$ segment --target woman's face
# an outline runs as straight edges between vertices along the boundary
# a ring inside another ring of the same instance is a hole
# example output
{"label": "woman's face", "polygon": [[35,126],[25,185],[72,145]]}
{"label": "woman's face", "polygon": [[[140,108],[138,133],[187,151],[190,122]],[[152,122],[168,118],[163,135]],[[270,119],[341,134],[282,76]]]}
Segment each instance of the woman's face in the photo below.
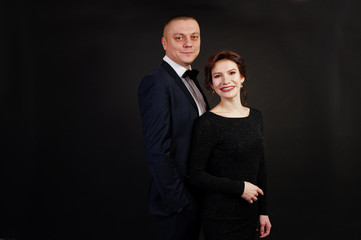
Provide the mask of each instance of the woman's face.
{"label": "woman's face", "polygon": [[227,59],[223,59],[215,63],[215,64],[211,72],[212,74],[212,87],[219,96],[223,99],[231,99],[236,98],[240,99],[240,92],[244,78],[240,73],[238,67],[236,63],[232,61]]}

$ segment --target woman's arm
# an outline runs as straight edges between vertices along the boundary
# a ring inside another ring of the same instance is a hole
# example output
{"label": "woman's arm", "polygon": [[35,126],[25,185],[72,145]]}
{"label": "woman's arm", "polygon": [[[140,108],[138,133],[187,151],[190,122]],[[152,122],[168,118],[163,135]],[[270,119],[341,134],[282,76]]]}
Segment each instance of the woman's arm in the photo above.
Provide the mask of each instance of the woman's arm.
{"label": "woman's arm", "polygon": [[235,194],[241,196],[243,192],[244,188],[244,181],[238,181],[227,178],[214,176],[207,171],[207,167],[211,156],[212,151],[217,143],[217,137],[214,131],[214,127],[208,119],[202,117],[197,119],[194,125],[189,166],[189,175],[191,183],[203,189],[213,191]]}

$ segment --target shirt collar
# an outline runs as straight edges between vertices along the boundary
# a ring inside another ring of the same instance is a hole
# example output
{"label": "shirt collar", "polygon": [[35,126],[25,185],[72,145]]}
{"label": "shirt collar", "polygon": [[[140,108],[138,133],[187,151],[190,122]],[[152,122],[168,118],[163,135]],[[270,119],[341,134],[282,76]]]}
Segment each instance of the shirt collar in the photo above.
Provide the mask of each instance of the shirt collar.
{"label": "shirt collar", "polygon": [[[178,76],[182,78],[182,76],[185,72],[187,69],[182,66],[178,64],[172,60],[166,55],[165,55],[163,59],[166,62],[174,69]],[[191,67],[190,65],[190,69],[191,71]]]}

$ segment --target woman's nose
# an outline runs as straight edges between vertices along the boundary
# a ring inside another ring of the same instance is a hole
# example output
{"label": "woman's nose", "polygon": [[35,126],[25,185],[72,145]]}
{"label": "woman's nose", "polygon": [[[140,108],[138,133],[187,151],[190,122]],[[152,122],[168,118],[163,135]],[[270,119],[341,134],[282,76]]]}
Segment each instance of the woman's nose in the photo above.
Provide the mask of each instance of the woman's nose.
{"label": "woman's nose", "polygon": [[226,85],[230,83],[229,77],[225,75],[224,75],[223,79],[222,84]]}

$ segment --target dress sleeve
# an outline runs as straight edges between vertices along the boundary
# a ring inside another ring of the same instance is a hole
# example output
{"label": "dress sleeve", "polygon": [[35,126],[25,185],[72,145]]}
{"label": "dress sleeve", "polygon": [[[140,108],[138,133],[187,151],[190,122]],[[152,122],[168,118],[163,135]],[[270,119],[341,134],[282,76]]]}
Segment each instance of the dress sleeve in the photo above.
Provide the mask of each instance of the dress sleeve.
{"label": "dress sleeve", "polygon": [[210,159],[212,155],[212,151],[217,143],[217,135],[215,134],[214,127],[208,119],[204,118],[198,118],[194,125],[192,141],[189,168],[189,172],[190,182],[196,186],[200,188],[205,190],[233,194],[241,196],[243,194],[244,186],[244,181],[238,181],[227,178],[214,176],[207,171],[207,167]]}
{"label": "dress sleeve", "polygon": [[[265,154],[263,149],[263,153],[260,160],[259,165],[259,169],[257,179],[257,185],[264,191],[264,195],[259,197],[260,205],[260,215],[268,215],[267,200],[267,174],[266,167]],[[260,115],[259,121],[259,125],[261,132],[263,138],[263,119],[261,113]],[[264,150],[264,145],[263,148]]]}

